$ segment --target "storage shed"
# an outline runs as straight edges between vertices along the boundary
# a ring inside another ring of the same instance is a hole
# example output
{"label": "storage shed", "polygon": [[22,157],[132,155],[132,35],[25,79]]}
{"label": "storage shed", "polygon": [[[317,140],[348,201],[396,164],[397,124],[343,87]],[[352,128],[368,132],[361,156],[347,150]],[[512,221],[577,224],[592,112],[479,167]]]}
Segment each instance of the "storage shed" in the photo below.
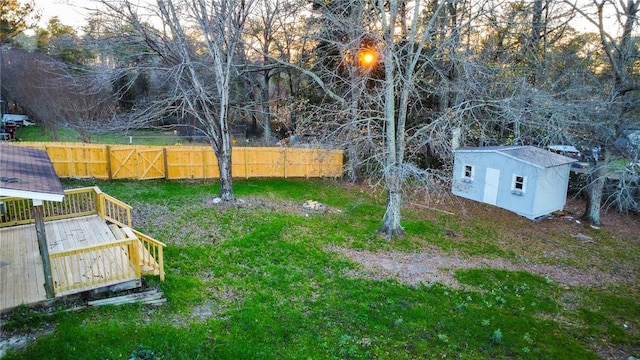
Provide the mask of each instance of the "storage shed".
{"label": "storage shed", "polygon": [[499,146],[493,147],[464,148],[455,151],[452,192],[456,195],[493,205],[509,210],[530,219],[534,219],[564,208],[566,198],[571,164],[577,160],[532,146]]}

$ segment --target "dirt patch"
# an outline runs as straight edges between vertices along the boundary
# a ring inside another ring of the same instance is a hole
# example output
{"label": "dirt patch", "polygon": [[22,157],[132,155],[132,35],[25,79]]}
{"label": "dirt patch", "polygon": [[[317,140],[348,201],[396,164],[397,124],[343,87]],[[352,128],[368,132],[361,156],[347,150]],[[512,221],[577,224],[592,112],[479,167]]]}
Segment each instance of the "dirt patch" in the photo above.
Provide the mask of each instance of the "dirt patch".
{"label": "dirt patch", "polygon": [[211,296],[212,298],[201,303],[193,307],[191,314],[191,318],[201,321],[211,318],[222,319],[226,319],[229,317],[226,313],[230,305],[243,301],[243,295],[236,290],[224,287],[225,288],[216,289],[210,288]]}
{"label": "dirt patch", "polygon": [[[437,196],[425,197],[423,201],[414,201],[409,203],[408,207],[419,210],[423,210],[429,218],[435,219],[434,215],[440,212],[455,215],[460,221],[465,222],[475,219],[492,219],[496,226],[501,229],[517,228],[518,232],[513,235],[535,232],[543,234],[574,233],[596,230],[580,219],[584,212],[586,204],[583,198],[576,196],[568,196],[562,215],[554,215],[534,221],[527,219],[509,211],[493,206],[448,194],[441,194]],[[602,230],[606,231],[615,239],[625,239],[640,244],[640,214],[632,212],[621,213],[612,208],[604,208],[601,212]]]}
{"label": "dirt patch", "polygon": [[619,347],[607,346],[603,346],[603,347],[596,349],[596,353],[603,359],[620,360],[637,360],[638,358],[628,354],[640,354],[640,346],[625,346]]}
{"label": "dirt patch", "polygon": [[[233,201],[224,202],[219,200],[217,197],[209,197],[204,200],[205,206],[221,211],[233,207],[247,207],[260,208],[276,212],[296,213],[305,215],[314,214],[320,214],[341,213],[339,209],[330,207],[325,204],[317,203],[323,206],[322,211],[306,209],[304,206],[304,202],[297,203],[288,201],[284,201],[276,198],[268,199],[256,197],[250,197],[237,199]],[[314,202],[313,200],[307,200],[309,201]]]}
{"label": "dirt patch", "polygon": [[[303,202],[298,203],[273,199],[267,199],[256,197],[241,198],[231,201],[223,201],[216,197],[211,196],[202,200],[205,207],[213,209],[219,212],[234,208],[247,208],[262,209],[275,212],[295,213],[304,215],[315,214],[336,214],[341,213],[340,209],[330,207],[324,204],[325,208],[322,212],[306,210],[303,206]],[[164,205],[141,203],[134,203],[132,213],[132,221],[138,226],[150,225],[158,227],[164,224],[165,219],[175,217],[174,211],[170,209],[168,205]]]}
{"label": "dirt patch", "polygon": [[39,337],[50,334],[54,331],[54,327],[49,326],[28,334],[15,334],[11,335],[7,334],[0,337],[0,359],[4,357],[9,350],[15,351],[26,347],[30,342],[34,341]]}
{"label": "dirt patch", "polygon": [[612,274],[603,272],[596,269],[581,269],[573,267],[538,264],[514,264],[504,259],[488,259],[480,257],[464,257],[447,255],[437,250],[433,249],[427,252],[411,253],[389,252],[373,252],[334,247],[328,249],[342,254],[361,265],[363,271],[354,271],[349,274],[355,277],[362,276],[372,279],[382,279],[393,278],[403,283],[411,285],[439,283],[459,289],[461,285],[454,277],[455,271],[460,269],[487,268],[516,271],[521,270],[528,271],[550,279],[560,284],[568,286],[603,286],[618,282],[633,283],[635,278],[621,274]]}
{"label": "dirt patch", "polygon": [[484,231],[492,233],[496,237],[485,240],[510,254],[508,259],[465,255],[458,251],[426,245],[421,251],[413,253],[393,252],[373,252],[333,247],[332,251],[338,252],[361,265],[361,271],[355,271],[352,275],[377,279],[394,278],[404,283],[414,285],[421,283],[427,284],[436,282],[455,287],[461,286],[453,276],[457,269],[488,268],[511,270],[523,270],[549,278],[562,285],[571,286],[604,287],[614,284],[630,284],[634,288],[640,273],[636,255],[640,246],[640,213],[619,213],[611,209],[604,209],[601,214],[602,228],[598,229],[592,227],[580,219],[585,207],[585,200],[579,197],[569,197],[563,212],[533,221],[500,208],[443,193],[424,195],[414,194],[407,203],[408,208],[426,221],[444,226],[443,234],[462,249],[464,243],[478,241],[473,234],[466,234],[462,229],[475,226],[485,226]]}

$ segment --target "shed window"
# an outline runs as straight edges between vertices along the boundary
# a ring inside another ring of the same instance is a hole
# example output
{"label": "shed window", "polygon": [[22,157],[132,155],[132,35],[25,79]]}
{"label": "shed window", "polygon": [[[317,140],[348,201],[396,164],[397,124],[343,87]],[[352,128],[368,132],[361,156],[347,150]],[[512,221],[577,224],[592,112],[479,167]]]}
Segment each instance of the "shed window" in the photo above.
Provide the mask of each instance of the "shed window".
{"label": "shed window", "polygon": [[474,178],[475,173],[475,169],[474,166],[470,165],[464,165],[463,169],[462,180],[468,182],[472,182]]}
{"label": "shed window", "polygon": [[526,191],[526,183],[527,179],[526,176],[519,175],[515,174],[513,174],[512,183],[512,189],[511,189],[513,194],[520,195],[524,194]]}
{"label": "shed window", "polygon": [[524,188],[524,177],[522,176],[516,176],[515,180],[514,187],[516,190],[523,190]]}

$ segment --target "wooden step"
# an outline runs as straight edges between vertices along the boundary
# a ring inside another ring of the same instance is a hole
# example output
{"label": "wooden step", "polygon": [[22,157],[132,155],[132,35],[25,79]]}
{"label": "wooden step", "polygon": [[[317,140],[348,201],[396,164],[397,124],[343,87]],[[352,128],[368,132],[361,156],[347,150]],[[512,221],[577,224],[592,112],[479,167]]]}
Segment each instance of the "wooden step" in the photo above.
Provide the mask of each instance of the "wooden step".
{"label": "wooden step", "polygon": [[113,234],[115,236],[116,240],[123,240],[127,238],[127,236],[117,224],[110,224],[108,226]]}
{"label": "wooden step", "polygon": [[[146,249],[141,241],[139,241],[139,250],[140,264],[138,264],[142,266],[142,273],[152,273],[155,275],[159,275],[159,265],[150,255],[147,249]],[[116,224],[110,224],[109,227],[112,232],[116,238],[116,240],[122,240],[132,238],[137,238],[137,237],[130,227],[121,227]],[[145,263],[143,259],[148,259],[151,263]]]}

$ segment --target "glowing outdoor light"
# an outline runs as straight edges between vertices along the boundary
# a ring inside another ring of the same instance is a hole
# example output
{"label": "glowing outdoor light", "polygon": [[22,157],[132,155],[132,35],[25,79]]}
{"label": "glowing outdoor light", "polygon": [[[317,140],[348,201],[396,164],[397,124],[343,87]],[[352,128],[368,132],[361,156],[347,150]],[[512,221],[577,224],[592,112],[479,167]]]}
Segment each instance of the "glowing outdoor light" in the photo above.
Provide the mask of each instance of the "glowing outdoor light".
{"label": "glowing outdoor light", "polygon": [[358,54],[358,58],[360,66],[368,68],[371,67],[375,66],[377,62],[377,53],[375,50],[369,49],[361,49]]}

